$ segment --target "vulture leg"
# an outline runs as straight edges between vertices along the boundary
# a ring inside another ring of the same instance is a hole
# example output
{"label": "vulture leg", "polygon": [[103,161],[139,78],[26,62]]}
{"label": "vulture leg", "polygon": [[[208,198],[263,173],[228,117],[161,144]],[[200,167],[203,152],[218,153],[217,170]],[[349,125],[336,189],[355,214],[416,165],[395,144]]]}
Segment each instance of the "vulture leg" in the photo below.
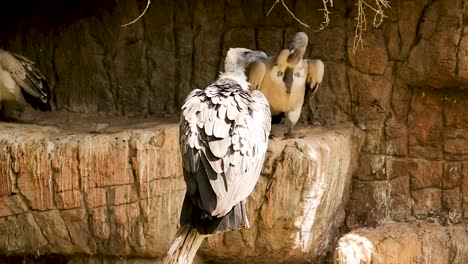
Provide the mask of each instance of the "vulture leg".
{"label": "vulture leg", "polygon": [[14,101],[1,101],[0,110],[0,120],[5,121],[15,121],[19,119],[19,117],[20,113],[18,104]]}
{"label": "vulture leg", "polygon": [[[272,112],[272,120],[271,125],[280,124],[284,116],[284,112],[276,113],[278,112]],[[270,129],[269,139],[274,139],[276,137],[272,132]]]}
{"label": "vulture leg", "polygon": [[289,125],[288,130],[284,135],[284,139],[286,139],[295,138],[296,136],[294,132],[294,127],[298,121],[301,113],[302,107],[302,105],[290,112],[286,113],[286,118],[288,122]]}

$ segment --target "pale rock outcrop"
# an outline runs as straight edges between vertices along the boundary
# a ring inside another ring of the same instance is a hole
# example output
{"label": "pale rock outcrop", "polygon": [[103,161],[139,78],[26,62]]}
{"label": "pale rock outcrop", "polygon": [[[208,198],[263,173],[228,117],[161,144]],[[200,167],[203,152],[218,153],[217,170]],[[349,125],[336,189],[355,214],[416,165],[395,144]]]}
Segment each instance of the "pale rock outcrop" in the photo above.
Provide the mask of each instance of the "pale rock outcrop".
{"label": "pale rock outcrop", "polygon": [[[180,209],[185,190],[185,184],[182,175],[176,124],[151,123],[134,126],[111,125],[97,132],[63,129],[51,126],[27,125],[0,123],[0,253],[6,255],[46,254],[55,253],[66,256],[81,254],[156,258],[164,254],[177,228]],[[230,255],[232,261],[242,263],[247,259],[266,261],[294,260],[303,262],[316,259],[326,254],[337,234],[338,227],[344,222],[344,207],[349,194],[349,186],[356,161],[354,160],[362,142],[361,132],[351,127],[343,127],[334,129],[304,128],[298,131],[304,135],[304,139],[271,141],[265,166],[258,184],[248,204],[251,223],[251,229],[211,237],[201,250],[201,257],[218,261]]]}
{"label": "pale rock outcrop", "polygon": [[334,253],[334,264],[389,264],[412,263],[453,264],[461,264],[468,263],[468,229],[466,224],[461,224],[446,226],[428,223],[393,223],[385,223],[375,229],[365,228],[355,230],[344,236],[340,239]]}

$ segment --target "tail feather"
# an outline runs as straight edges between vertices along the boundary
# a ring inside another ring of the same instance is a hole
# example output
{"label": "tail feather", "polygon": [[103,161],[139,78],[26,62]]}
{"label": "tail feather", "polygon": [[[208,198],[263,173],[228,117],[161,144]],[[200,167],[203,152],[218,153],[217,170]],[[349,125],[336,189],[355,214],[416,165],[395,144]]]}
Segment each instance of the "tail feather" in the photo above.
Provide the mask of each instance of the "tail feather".
{"label": "tail feather", "polygon": [[229,213],[222,217],[207,217],[205,212],[192,202],[192,200],[189,195],[186,195],[184,201],[181,213],[180,222],[181,225],[190,225],[196,228],[200,234],[215,234],[220,232],[233,231],[249,227],[249,224],[244,201],[234,206]]}

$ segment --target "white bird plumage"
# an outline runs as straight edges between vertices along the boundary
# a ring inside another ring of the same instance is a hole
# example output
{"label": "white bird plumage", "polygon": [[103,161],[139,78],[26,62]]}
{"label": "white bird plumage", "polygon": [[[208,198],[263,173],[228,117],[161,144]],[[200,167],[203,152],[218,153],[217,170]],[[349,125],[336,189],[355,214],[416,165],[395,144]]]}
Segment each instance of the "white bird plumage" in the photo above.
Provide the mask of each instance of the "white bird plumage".
{"label": "white bird plumage", "polygon": [[[4,113],[4,117],[9,118],[11,114],[19,108],[24,107],[27,103],[23,94],[23,90],[28,95],[39,100],[40,104],[47,104],[49,97],[49,89],[47,81],[40,71],[36,68],[35,63],[23,56],[0,49],[0,108]],[[13,109],[5,109],[7,108],[15,108]]]}
{"label": "white bird plumage", "polygon": [[225,62],[225,73],[220,74],[219,79],[203,90],[195,89],[187,97],[183,106],[179,134],[180,145],[183,162],[184,177],[187,185],[187,192],[181,214],[181,225],[189,224],[197,228],[198,232],[202,234],[209,234],[248,227],[248,222],[245,206],[246,199],[253,190],[260,174],[268,144],[268,139],[271,123],[271,117],[268,102],[261,92],[257,91],[250,92],[244,69],[252,62],[266,57],[266,53],[240,48],[236,48],[228,50]]}

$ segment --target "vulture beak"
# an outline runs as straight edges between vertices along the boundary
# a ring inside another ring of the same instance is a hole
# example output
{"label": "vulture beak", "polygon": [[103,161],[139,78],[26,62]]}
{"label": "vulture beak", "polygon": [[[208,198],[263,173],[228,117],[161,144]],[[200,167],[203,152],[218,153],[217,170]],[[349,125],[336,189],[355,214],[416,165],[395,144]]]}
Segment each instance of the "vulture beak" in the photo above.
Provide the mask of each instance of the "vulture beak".
{"label": "vulture beak", "polygon": [[265,52],[261,51],[255,51],[255,53],[256,57],[260,60],[265,59],[267,59],[267,54]]}
{"label": "vulture beak", "polygon": [[291,53],[295,48],[294,41],[292,42],[288,45],[288,49]]}

